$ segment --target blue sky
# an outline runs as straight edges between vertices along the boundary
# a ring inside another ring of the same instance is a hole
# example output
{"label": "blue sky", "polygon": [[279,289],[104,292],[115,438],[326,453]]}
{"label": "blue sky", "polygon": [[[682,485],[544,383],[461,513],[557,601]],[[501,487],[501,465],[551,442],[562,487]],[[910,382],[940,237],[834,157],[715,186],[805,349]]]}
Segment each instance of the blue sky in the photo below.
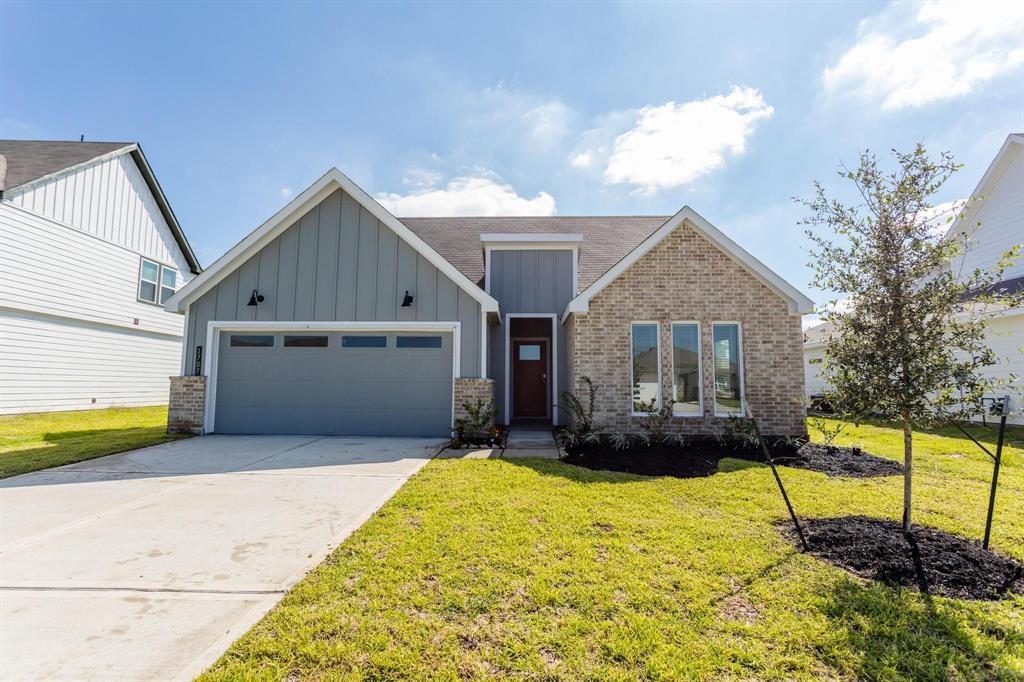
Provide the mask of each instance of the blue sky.
{"label": "blue sky", "polygon": [[793,195],[808,195],[814,178],[839,187],[833,170],[865,149],[908,148],[917,142],[953,152],[965,166],[935,202],[967,197],[1007,134],[1024,130],[1024,10],[1011,4],[655,3],[191,4],[6,3],[0,23],[0,137],[31,139],[139,140],[203,264],[208,264],[329,168],[336,166],[398,214],[671,214],[687,203],[818,302],[828,297],[809,288],[806,245]]}

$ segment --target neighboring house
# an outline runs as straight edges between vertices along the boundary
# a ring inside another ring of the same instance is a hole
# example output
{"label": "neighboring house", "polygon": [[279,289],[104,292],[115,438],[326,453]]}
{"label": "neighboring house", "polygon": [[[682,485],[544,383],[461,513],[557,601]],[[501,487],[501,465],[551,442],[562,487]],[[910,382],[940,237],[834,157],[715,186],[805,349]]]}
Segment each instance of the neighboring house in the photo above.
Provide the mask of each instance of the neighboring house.
{"label": "neighboring house", "polygon": [[201,269],[138,144],[128,143],[25,141],[0,140],[0,413],[13,413],[166,404],[168,397],[167,377],[180,370],[183,326],[181,316],[163,310],[162,303]]}
{"label": "neighboring house", "polygon": [[745,399],[768,434],[805,433],[800,317],[813,303],[688,207],[669,217],[396,218],[334,168],[172,297],[166,308],[186,314],[186,350],[181,376],[172,380],[170,428],[223,433],[395,435],[447,435],[466,400],[494,400],[502,423],[524,420],[564,425],[571,417],[562,406],[561,391],[583,392],[582,377],[589,376],[598,387],[596,421],[608,430],[638,431],[641,399],[673,408],[675,429],[694,432],[721,429]]}
{"label": "neighboring house", "polygon": [[[965,232],[970,236],[970,244],[964,254],[951,264],[955,272],[969,273],[977,269],[992,270],[1005,252],[1017,244],[1024,244],[1024,135],[1014,133],[1007,138],[972,194],[972,199],[949,227],[945,236],[949,239],[956,231]],[[1024,387],[1020,384],[1024,377],[1024,308],[1004,309],[988,320],[986,342],[996,355],[999,362],[986,370],[988,376],[999,378],[1016,377],[1016,384],[1004,393],[1010,397],[1010,410],[1017,413],[1009,419],[1009,423],[1024,424]],[[807,397],[822,394],[828,386],[819,376],[826,337],[830,326],[824,323],[805,332],[804,357]],[[1001,288],[1008,291],[1024,290],[1024,257],[1004,271]]]}

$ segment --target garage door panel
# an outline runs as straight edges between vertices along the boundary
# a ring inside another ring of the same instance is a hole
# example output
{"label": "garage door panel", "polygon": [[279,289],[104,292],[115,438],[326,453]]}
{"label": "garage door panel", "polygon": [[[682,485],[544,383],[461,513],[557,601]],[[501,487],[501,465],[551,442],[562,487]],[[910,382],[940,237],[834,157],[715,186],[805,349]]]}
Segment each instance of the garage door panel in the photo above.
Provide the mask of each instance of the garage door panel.
{"label": "garage door panel", "polygon": [[293,332],[245,332],[249,335],[274,335],[273,347],[231,347],[229,333],[223,334],[219,347],[214,430],[221,433],[440,436],[448,435],[451,423],[453,348],[452,333],[442,334],[442,348],[397,348],[395,332],[387,333],[387,348],[377,349],[342,347],[341,333],[330,333],[327,347],[311,348],[284,347],[284,336]]}

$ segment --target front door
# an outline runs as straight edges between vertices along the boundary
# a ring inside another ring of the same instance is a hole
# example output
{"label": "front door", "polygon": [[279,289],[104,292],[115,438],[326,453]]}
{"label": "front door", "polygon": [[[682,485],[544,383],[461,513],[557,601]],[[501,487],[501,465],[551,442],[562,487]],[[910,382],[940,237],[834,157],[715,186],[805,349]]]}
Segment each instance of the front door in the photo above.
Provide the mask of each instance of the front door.
{"label": "front door", "polygon": [[548,339],[537,339],[535,340],[513,340],[513,380],[513,418],[527,418],[544,419],[548,417]]}

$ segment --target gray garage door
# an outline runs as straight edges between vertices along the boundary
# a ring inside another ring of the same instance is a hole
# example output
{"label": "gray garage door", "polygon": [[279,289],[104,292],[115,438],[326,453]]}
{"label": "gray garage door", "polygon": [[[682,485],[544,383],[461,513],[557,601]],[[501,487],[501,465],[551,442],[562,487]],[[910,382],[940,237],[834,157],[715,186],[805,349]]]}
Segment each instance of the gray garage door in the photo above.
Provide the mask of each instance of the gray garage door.
{"label": "gray garage door", "polygon": [[386,436],[448,436],[451,424],[453,341],[451,333],[426,332],[348,333],[278,332],[221,332],[218,362],[214,432],[218,433]]}

